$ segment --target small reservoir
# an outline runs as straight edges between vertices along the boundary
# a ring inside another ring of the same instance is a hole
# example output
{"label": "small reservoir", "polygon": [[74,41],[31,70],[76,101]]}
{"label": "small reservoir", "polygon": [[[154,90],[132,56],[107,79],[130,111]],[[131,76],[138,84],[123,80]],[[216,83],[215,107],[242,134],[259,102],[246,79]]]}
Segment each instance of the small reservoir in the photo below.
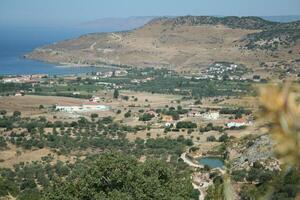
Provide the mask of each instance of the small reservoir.
{"label": "small reservoir", "polygon": [[218,157],[203,157],[198,159],[199,164],[204,165],[206,165],[210,167],[211,168],[222,168],[224,167],[224,163],[223,159],[222,159]]}

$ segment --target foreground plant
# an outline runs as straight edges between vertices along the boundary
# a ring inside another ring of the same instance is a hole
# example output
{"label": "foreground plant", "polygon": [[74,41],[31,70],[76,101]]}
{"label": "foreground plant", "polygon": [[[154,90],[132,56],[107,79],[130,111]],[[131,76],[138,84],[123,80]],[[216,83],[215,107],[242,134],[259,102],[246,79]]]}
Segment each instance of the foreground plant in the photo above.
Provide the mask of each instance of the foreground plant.
{"label": "foreground plant", "polygon": [[264,116],[270,121],[271,127],[270,133],[276,144],[275,152],[277,157],[284,164],[296,167],[300,165],[300,107],[297,98],[300,94],[296,91],[292,91],[290,86],[286,86],[281,88],[274,86],[268,86],[260,89],[260,100],[264,110]]}
{"label": "foreground plant", "polygon": [[[284,180],[288,176],[294,171],[299,172],[300,166],[300,116],[299,93],[296,89],[292,89],[291,83],[289,83],[283,87],[275,86],[268,86],[261,88],[260,93],[260,101],[262,105],[264,119],[269,120],[270,124],[270,133],[275,142],[274,152],[277,158],[281,161],[283,168],[280,177],[276,178],[279,179],[273,183],[270,187],[269,191],[266,196],[261,199],[272,199],[274,195],[273,194],[276,189],[276,184],[278,187],[280,181]],[[293,184],[297,184],[295,188],[300,188],[298,180]],[[298,190],[296,199],[300,199],[300,194]]]}

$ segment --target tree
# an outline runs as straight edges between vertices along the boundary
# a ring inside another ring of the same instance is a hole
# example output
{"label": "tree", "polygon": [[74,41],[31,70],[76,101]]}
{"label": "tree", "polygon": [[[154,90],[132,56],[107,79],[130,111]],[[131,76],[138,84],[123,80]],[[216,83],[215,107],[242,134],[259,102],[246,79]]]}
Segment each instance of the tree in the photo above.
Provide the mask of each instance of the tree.
{"label": "tree", "polygon": [[132,117],[131,116],[131,112],[129,111],[125,113],[124,116],[126,118]]}
{"label": "tree", "polygon": [[0,136],[0,150],[3,149],[7,148],[7,144],[4,137],[2,136]]}
{"label": "tree", "polygon": [[18,185],[12,181],[4,178],[1,175],[0,178],[0,198],[5,196],[9,194],[14,195],[15,195],[19,192]]}
{"label": "tree", "polygon": [[21,116],[21,112],[19,111],[14,111],[13,114],[14,117],[20,117]]}
{"label": "tree", "polygon": [[115,89],[113,94],[113,98],[118,99],[119,95],[119,93],[118,89]]}
{"label": "tree", "polygon": [[0,115],[4,115],[8,112],[6,110],[0,110]]}
{"label": "tree", "polygon": [[149,113],[145,113],[139,117],[139,121],[150,121],[154,116],[154,115]]}
{"label": "tree", "polygon": [[92,119],[98,118],[99,115],[96,113],[92,113],[91,116]]}
{"label": "tree", "polygon": [[208,138],[207,136],[207,141],[210,142],[215,142],[216,140],[215,136],[209,136]]}
{"label": "tree", "polygon": [[198,199],[199,194],[194,190],[188,174],[176,172],[175,168],[162,161],[147,160],[145,163],[141,163],[135,158],[131,156],[127,156],[117,153],[104,153],[104,154],[96,156],[90,159],[86,159],[79,168],[74,170],[74,173],[70,174],[66,179],[61,179],[54,182],[46,191],[44,195],[44,200],[56,200],[79,199],[84,199],[88,200],[97,199],[110,199],[114,200],[123,199],[137,199],[141,200],[156,199]]}
{"label": "tree", "polygon": [[187,129],[197,128],[197,124],[190,121],[180,121],[182,122],[178,122],[176,125],[176,128],[180,129],[183,128],[189,128]]}
{"label": "tree", "polygon": [[229,138],[227,134],[222,134],[224,135],[220,136],[218,140],[220,141],[218,142],[225,142],[229,141]]}

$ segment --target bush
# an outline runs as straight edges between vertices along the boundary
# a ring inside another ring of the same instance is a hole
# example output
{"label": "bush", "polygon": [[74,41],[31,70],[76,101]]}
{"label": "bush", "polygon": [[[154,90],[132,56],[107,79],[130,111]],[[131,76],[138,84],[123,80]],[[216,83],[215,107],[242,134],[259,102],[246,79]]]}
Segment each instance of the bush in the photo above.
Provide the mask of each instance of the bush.
{"label": "bush", "polygon": [[6,110],[0,110],[0,115],[4,115],[8,112]]}
{"label": "bush", "polygon": [[155,116],[149,113],[145,113],[139,117],[139,121],[150,121],[154,116],[155,118]]}
{"label": "bush", "polygon": [[113,94],[113,98],[116,99],[118,99],[119,95],[119,91],[116,89],[115,89]]}
{"label": "bush", "polygon": [[91,116],[92,119],[98,118],[99,115],[96,113],[92,113]]}
{"label": "bush", "polygon": [[20,117],[21,116],[21,112],[19,111],[14,111],[13,114],[14,117]]}
{"label": "bush", "polygon": [[197,128],[197,124],[189,121],[180,121],[182,122],[178,122],[176,125],[176,127],[177,129],[188,128],[188,129]]}
{"label": "bush", "polygon": [[247,172],[244,170],[235,170],[237,171],[233,171],[231,175],[232,179],[235,181],[239,182],[243,182],[244,180],[247,176]]}
{"label": "bush", "polygon": [[223,134],[225,135],[220,136],[218,140],[220,142],[228,142],[229,140],[229,138],[227,134]]}
{"label": "bush", "polygon": [[207,137],[207,139],[208,142],[213,142],[217,141],[215,137],[216,136],[211,136]]}
{"label": "bush", "polygon": [[125,113],[124,116],[126,118],[132,117],[131,116],[131,112],[129,111]]}

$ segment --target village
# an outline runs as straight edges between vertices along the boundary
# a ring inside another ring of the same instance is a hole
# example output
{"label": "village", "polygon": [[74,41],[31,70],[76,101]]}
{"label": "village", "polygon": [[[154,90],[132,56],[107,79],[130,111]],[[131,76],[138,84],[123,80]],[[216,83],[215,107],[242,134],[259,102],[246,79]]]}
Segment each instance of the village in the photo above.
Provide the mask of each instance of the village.
{"label": "village", "polygon": [[[187,79],[183,76],[173,73],[168,70],[157,71],[152,69],[143,70],[133,69],[122,69],[81,75],[77,77],[67,76],[53,77],[46,75],[38,75],[11,77],[2,77],[2,84],[15,86],[11,90],[3,92],[0,96],[0,110],[4,110],[9,115],[13,115],[16,111],[20,112],[22,117],[29,118],[42,118],[54,124],[75,124],[74,121],[86,120],[97,124],[103,119],[109,119],[113,122],[111,126],[124,127],[132,131],[125,134],[120,131],[111,134],[112,141],[121,139],[118,134],[124,134],[124,138],[130,142],[135,143],[141,140],[147,141],[166,140],[174,141],[187,140],[194,145],[180,152],[180,158],[189,166],[198,169],[204,170],[208,167],[217,173],[223,173],[224,161],[218,158],[224,154],[218,150],[223,143],[229,139],[240,138],[251,135],[261,126],[256,123],[253,112],[257,109],[256,98],[249,96],[242,97],[235,95],[230,96],[223,92],[228,88],[220,90],[223,95],[199,97],[185,97],[193,93],[181,93],[189,89],[181,87],[177,84]],[[212,180],[207,172],[193,173],[193,184],[195,189],[199,190],[203,197],[208,187],[212,185]],[[158,87],[147,91],[147,87],[155,82],[167,80],[179,81],[167,83],[172,86],[172,90],[160,92],[164,88],[159,82]],[[18,163],[11,152],[11,157],[5,157],[2,164],[9,167]],[[42,153],[31,157],[31,161],[38,160],[47,155]],[[228,70],[235,69],[237,66],[231,66]],[[214,76],[208,80],[217,81]],[[31,155],[29,151],[21,156]],[[229,86],[227,91],[233,92]],[[218,67],[210,70],[220,70]],[[241,80],[227,80],[238,82]],[[215,161],[220,163],[214,166]],[[140,159],[145,159],[143,154]],[[197,150],[191,154],[191,150]],[[76,137],[71,134],[70,138]],[[194,82],[198,84],[198,79]]]}
{"label": "village", "polygon": [[[121,70],[110,70],[84,75],[80,77],[74,78],[70,76],[60,77],[51,77],[46,74],[26,75],[14,77],[13,76],[3,77],[1,81],[5,84],[14,83],[27,85],[18,90],[7,92],[4,96],[15,96],[21,98],[31,98],[35,95],[43,96],[51,95],[53,100],[58,96],[64,96],[76,99],[75,103],[62,103],[66,101],[52,101],[50,105],[41,101],[42,106],[48,109],[49,112],[60,113],[63,119],[71,117],[75,118],[79,116],[88,117],[93,113],[103,116],[110,115],[120,122],[129,125],[146,125],[156,130],[158,135],[167,134],[171,136],[179,131],[181,122],[187,123],[188,127],[183,126],[186,130],[187,136],[194,136],[193,140],[197,141],[198,136],[192,134],[197,130],[200,132],[217,132],[213,135],[216,139],[225,132],[231,132],[235,130],[240,130],[253,125],[253,117],[243,105],[234,105],[223,106],[227,102],[234,102],[234,100],[225,96],[216,98],[210,97],[200,100],[182,100],[180,96],[176,95],[166,98],[161,97],[167,95],[154,94],[148,95],[142,92],[128,91],[128,84],[132,84],[132,88],[139,84],[145,84],[145,86],[160,78],[156,76],[157,72],[151,69],[141,70]],[[228,71],[236,70],[239,65],[231,64],[223,64],[217,63],[206,70],[206,74],[222,74]],[[167,77],[171,74],[167,69],[158,74],[163,77]],[[184,90],[174,88],[174,94],[182,92]],[[111,92],[118,92],[116,96]],[[124,83],[119,82],[124,79]],[[192,124],[192,129],[188,126]],[[127,76],[130,77],[127,82]],[[209,135],[212,141],[212,135]]]}

